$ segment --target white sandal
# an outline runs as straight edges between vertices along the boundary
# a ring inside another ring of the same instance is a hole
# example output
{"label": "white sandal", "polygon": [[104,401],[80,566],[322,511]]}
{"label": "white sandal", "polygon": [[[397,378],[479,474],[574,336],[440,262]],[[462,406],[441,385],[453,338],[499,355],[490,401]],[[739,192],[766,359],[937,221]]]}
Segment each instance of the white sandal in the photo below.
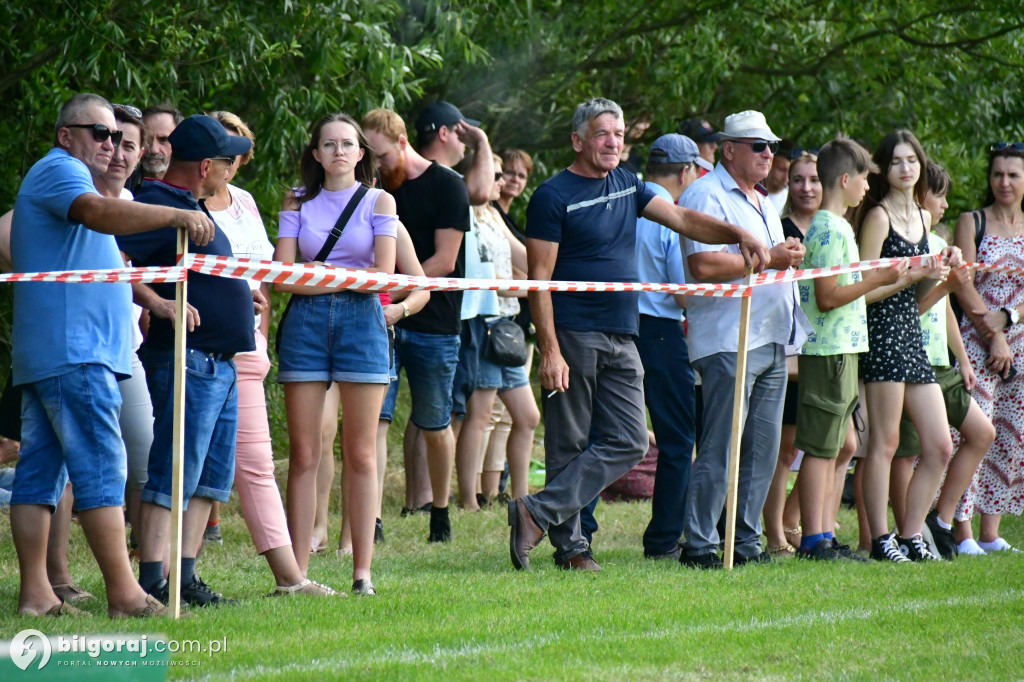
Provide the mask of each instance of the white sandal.
{"label": "white sandal", "polygon": [[290,586],[277,586],[271,596],[293,596],[300,595],[323,596],[347,596],[343,593],[340,593],[329,587],[306,578],[296,585]]}

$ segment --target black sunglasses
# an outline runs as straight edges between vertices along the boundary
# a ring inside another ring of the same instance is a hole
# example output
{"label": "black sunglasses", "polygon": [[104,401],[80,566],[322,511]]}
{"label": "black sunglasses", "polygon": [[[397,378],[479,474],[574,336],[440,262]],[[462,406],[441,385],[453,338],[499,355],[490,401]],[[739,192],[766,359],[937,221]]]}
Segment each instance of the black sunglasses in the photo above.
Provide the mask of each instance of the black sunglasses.
{"label": "black sunglasses", "polygon": [[770,142],[762,140],[756,141],[749,141],[732,139],[731,142],[749,145],[754,153],[759,154],[763,153],[767,148],[773,154],[777,153],[780,145],[779,141]]}
{"label": "black sunglasses", "polygon": [[69,124],[63,127],[72,128],[81,128],[91,130],[93,139],[98,142],[104,142],[109,138],[115,147],[119,146],[123,137],[123,131],[118,130],[112,131],[104,125],[100,124]]}
{"label": "black sunglasses", "polygon": [[788,158],[791,160],[795,160],[807,156],[812,156],[817,157],[820,151],[820,148],[798,148],[800,147],[791,149],[788,153]]}
{"label": "black sunglasses", "polygon": [[494,177],[495,182],[496,182],[502,179],[504,173],[500,172],[495,172]]}
{"label": "black sunglasses", "polygon": [[112,104],[112,107],[116,110],[121,110],[130,116],[134,118],[142,119],[142,113],[140,109],[131,105],[121,104]]}
{"label": "black sunglasses", "polygon": [[990,151],[995,152],[999,152],[1007,150],[1014,152],[1024,152],[1024,142],[998,142],[990,146]]}

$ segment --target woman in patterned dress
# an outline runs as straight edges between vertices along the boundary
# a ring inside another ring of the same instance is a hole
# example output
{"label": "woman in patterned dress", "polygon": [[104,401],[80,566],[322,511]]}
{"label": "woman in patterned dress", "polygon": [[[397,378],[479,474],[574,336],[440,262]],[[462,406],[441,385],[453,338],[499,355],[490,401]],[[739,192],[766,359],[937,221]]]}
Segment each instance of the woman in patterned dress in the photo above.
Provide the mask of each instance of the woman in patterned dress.
{"label": "woman in patterned dress", "polygon": [[[896,284],[877,288],[866,295],[870,351],[861,359],[860,370],[865,388],[870,434],[863,481],[865,508],[872,538],[872,559],[897,562],[937,558],[928,550],[920,533],[953,449],[942,394],[923,347],[916,293],[918,282],[927,279],[944,279],[948,269],[935,257],[924,266],[911,268]],[[923,169],[927,161],[920,144],[910,131],[897,130],[883,138],[873,158],[880,171],[869,176],[870,191],[862,208],[859,238],[862,259],[917,256],[929,253],[927,237],[931,218],[920,206],[928,188]],[[903,518],[895,519],[901,537],[889,530],[887,506],[891,465],[899,440],[899,419],[905,409],[921,436],[922,458],[909,484]]]}
{"label": "woman in patterned dress", "polygon": [[[999,536],[999,525],[1002,514],[1021,514],[1024,504],[1024,381],[1017,373],[1024,360],[1024,327],[1020,320],[1024,305],[1024,291],[1019,274],[1007,274],[986,270],[976,270],[973,282],[965,285],[957,295],[965,313],[961,328],[967,350],[977,376],[973,396],[996,427],[996,439],[986,454],[971,486],[964,495],[956,512],[956,536],[962,553],[979,553],[1012,549],[1009,543]],[[956,224],[955,239],[968,261],[1024,269],[1024,143],[999,143],[991,148],[988,173],[989,187],[985,208],[961,215]],[[979,543],[974,541],[970,521],[976,509],[981,514]]]}

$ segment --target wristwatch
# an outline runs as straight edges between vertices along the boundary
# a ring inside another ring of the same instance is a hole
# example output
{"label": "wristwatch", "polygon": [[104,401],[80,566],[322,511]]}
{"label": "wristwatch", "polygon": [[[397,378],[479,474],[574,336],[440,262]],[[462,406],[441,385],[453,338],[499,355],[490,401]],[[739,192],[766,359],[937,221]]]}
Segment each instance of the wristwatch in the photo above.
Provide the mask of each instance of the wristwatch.
{"label": "wristwatch", "polygon": [[408,305],[403,301],[404,302],[400,302],[401,307],[402,305],[403,311],[403,318],[408,318],[411,313],[411,311]]}
{"label": "wristwatch", "polygon": [[1009,308],[1002,308],[1002,310],[1007,316],[1007,323],[1004,329],[1014,325],[1018,324],[1020,318],[1020,314],[1014,306]]}

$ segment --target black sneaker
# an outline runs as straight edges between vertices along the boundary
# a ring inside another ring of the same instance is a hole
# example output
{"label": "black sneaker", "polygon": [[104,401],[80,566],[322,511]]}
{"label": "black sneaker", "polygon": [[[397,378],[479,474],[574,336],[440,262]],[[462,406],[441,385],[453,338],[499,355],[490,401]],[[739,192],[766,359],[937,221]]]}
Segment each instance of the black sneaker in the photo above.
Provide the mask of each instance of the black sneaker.
{"label": "black sneaker", "polygon": [[195,574],[192,582],[188,584],[183,584],[181,588],[181,600],[193,606],[211,606],[234,605],[239,603],[235,600],[226,599],[219,593],[215,592]]}
{"label": "black sneaker", "polygon": [[643,558],[656,561],[665,560],[673,560],[677,561],[681,558],[682,548],[677,545],[673,550],[663,553],[649,553],[645,550]]}
{"label": "black sneaker", "polygon": [[858,562],[868,562],[867,558],[853,551],[849,545],[839,543],[837,539],[834,536],[831,540],[832,549],[836,551],[840,559]]}
{"label": "black sneaker", "polygon": [[759,552],[758,554],[750,557],[734,554],[733,562],[733,566],[737,567],[749,564],[766,564],[774,562],[771,555],[765,552]]}
{"label": "black sneaker", "polygon": [[691,555],[685,552],[680,554],[679,561],[681,565],[690,568],[705,570],[714,570],[723,568],[723,563],[716,553],[712,552],[696,555]]}
{"label": "black sneaker", "polygon": [[169,602],[169,582],[165,579],[161,579],[159,582],[149,588],[150,589],[143,588],[147,593],[159,601],[165,606],[167,606]]}
{"label": "black sneaker", "polygon": [[425,514],[430,512],[433,507],[432,503],[428,502],[421,507],[415,508],[403,507],[400,513],[401,517],[405,517],[417,514]]}
{"label": "black sneaker", "polygon": [[836,561],[840,559],[838,551],[833,547],[831,539],[827,538],[821,538],[814,546],[809,549],[799,549],[796,555],[799,559],[822,561]]}
{"label": "black sneaker", "polygon": [[872,540],[871,559],[896,563],[907,563],[911,561],[901,551],[896,541],[895,533],[890,533],[879,537]]}
{"label": "black sneaker", "polygon": [[941,559],[929,550],[921,534],[917,534],[909,538],[898,537],[896,540],[900,553],[910,560],[915,562],[924,561],[937,561]]}
{"label": "black sneaker", "polygon": [[450,542],[451,538],[451,527],[448,510],[448,506],[443,508],[432,508],[430,511],[430,528],[428,538],[428,543],[439,543]]}
{"label": "black sneaker", "polygon": [[378,517],[375,522],[374,540],[374,544],[383,544],[385,541],[383,530],[382,520]]}
{"label": "black sneaker", "polygon": [[947,529],[940,526],[938,522],[937,509],[932,509],[928,514],[925,521],[925,528],[930,532],[931,538],[930,549],[934,548],[932,551],[947,560],[954,560],[958,555],[958,545],[955,540],[952,529]]}

